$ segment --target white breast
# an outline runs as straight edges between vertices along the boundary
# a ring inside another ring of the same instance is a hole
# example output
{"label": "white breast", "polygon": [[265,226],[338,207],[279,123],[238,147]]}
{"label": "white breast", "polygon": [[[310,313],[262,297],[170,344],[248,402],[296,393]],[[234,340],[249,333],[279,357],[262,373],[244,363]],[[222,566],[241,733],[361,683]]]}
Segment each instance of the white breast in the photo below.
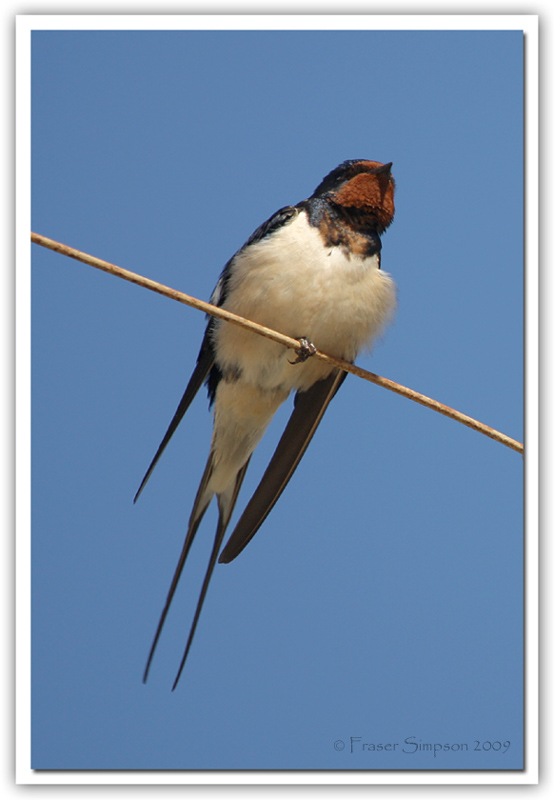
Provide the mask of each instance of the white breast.
{"label": "white breast", "polygon": [[[269,237],[247,248],[235,256],[224,308],[295,338],[305,337],[323,352],[352,361],[362,347],[369,346],[390,318],[395,306],[395,285],[389,275],[379,270],[377,255],[366,258],[347,254],[339,247],[326,247],[318,229],[310,225],[305,212],[301,212],[294,220]],[[217,360],[223,371],[240,369],[242,380],[265,389],[278,388],[285,391],[295,388],[305,389],[330,370],[315,358],[297,366],[288,363],[295,358],[293,352],[257,335],[226,323],[218,323],[214,339]]]}

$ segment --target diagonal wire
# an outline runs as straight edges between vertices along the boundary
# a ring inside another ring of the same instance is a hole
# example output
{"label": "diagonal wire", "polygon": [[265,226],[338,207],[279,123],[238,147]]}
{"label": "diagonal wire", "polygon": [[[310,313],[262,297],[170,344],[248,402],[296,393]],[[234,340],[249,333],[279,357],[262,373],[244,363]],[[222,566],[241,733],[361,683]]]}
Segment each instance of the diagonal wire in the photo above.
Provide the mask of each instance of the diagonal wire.
{"label": "diagonal wire", "polygon": [[[297,352],[301,351],[302,343],[297,340],[220,308],[130,271],[31,231],[31,241],[44,247],[146,288],[211,315],[264,336]],[[338,358],[316,351],[313,357],[317,358],[332,366],[337,367],[409,399],[467,426],[523,455],[523,444],[493,428],[480,422],[469,416],[416,391]]]}

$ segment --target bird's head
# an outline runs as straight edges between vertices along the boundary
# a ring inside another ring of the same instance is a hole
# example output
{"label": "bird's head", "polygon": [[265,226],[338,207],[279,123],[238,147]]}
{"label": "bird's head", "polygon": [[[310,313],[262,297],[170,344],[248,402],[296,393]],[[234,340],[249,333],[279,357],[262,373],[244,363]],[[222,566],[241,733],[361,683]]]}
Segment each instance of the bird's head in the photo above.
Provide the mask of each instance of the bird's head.
{"label": "bird's head", "polygon": [[394,195],[395,183],[391,171],[392,162],[385,164],[376,161],[360,160],[350,160],[344,162],[326,176],[313,193],[312,198],[324,197],[329,201],[346,209],[356,209],[370,214],[376,218],[380,229],[384,230],[391,224],[394,214]]}

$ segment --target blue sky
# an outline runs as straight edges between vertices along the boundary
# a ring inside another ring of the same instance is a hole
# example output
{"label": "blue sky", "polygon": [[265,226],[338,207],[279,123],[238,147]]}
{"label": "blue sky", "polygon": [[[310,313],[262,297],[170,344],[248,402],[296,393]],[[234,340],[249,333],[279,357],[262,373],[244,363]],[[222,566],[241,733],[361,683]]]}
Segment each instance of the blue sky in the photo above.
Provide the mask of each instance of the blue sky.
{"label": "blue sky", "polygon": [[[294,479],[255,538],[235,562],[217,567],[189,660],[176,693],[171,691],[212,540],[215,513],[206,515],[145,686],[141,673],[177,558],[209,445],[211,422],[205,397],[199,395],[136,507],[131,501],[193,369],[205,322],[200,313],[33,246],[32,326],[32,535],[33,624],[32,765],[39,769],[515,769],[522,767],[522,513],[522,458],[514,452],[426,409],[350,376],[331,405]],[[256,227],[281,206],[306,198],[329,170],[348,157],[392,162],[397,185],[395,222],[383,237],[383,266],[398,282],[399,305],[395,323],[361,365],[443,401],[521,441],[523,437],[522,32],[72,32],[34,32],[32,70],[33,230],[207,300],[223,265]],[[283,407],[253,459],[236,511],[252,493],[288,417]],[[406,741],[468,745],[468,750],[407,753]],[[398,744],[397,748],[376,752],[362,744]],[[503,744],[499,751],[474,748],[487,741]]]}

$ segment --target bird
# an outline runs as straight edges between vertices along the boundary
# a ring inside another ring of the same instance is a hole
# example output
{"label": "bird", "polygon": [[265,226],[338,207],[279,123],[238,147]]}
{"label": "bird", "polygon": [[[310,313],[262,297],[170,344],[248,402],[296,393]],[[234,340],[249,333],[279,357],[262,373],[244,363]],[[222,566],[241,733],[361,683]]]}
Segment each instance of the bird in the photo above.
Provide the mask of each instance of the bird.
{"label": "bird", "polygon": [[[225,265],[209,302],[300,341],[296,360],[284,346],[241,327],[209,316],[196,365],[177,409],[133,500],[137,501],[167,445],[201,386],[206,383],[213,420],[213,431],[208,458],[193,505],[184,543],[148,656],[142,680],[146,683],[155,651],[186,560],[203,516],[215,495],[219,514],[212,550],[183,655],[172,689],[176,688],[187,659],[216,562],[228,563],[237,557],[258,530],[290,480],[328,406],[348,374],[312,356],[317,350],[352,363],[359,351],[380,336],[396,309],[396,287],[392,277],[381,269],[381,236],[393,221],[395,184],[391,171],[392,164],[354,158],[343,162],[323,178],[309,199],[281,208],[259,227]],[[222,544],[252,454],[275,413],[293,390],[295,394],[293,411],[266,470],[221,553]]]}

